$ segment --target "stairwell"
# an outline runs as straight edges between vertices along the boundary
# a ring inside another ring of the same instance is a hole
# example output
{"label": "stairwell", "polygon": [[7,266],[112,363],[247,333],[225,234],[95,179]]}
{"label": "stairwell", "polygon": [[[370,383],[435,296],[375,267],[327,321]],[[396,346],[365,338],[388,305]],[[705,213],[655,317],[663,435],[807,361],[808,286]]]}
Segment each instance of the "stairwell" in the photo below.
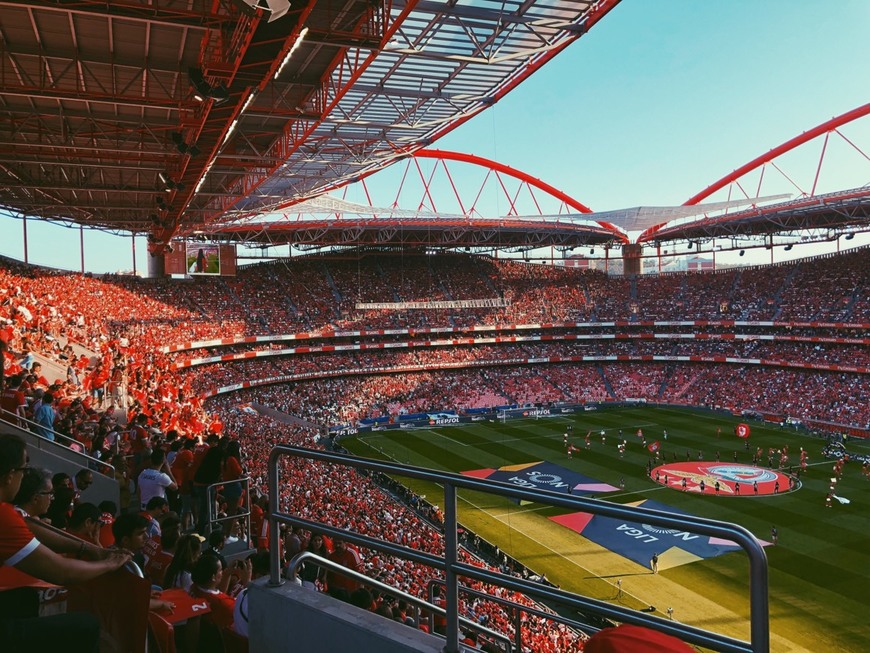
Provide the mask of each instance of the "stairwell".
{"label": "stairwell", "polygon": [[673,399],[680,399],[691,387],[705,376],[705,370],[702,369],[696,374],[688,381],[674,394]]}
{"label": "stairwell", "polygon": [[772,318],[774,320],[778,320],[782,312],[781,298],[786,289],[790,286],[799,269],[799,265],[795,265],[790,270],[783,281],[782,285],[777,290],[773,297],[775,308],[776,309]]}
{"label": "stairwell", "polygon": [[[632,276],[630,279],[629,291],[630,305],[632,304],[637,305],[638,295],[638,291],[637,276]],[[629,311],[629,322],[635,322],[639,321],[640,317],[639,315],[640,311]]]}
{"label": "stairwell", "polygon": [[846,305],[842,307],[840,320],[846,322],[851,321],[853,317],[855,307],[858,303],[861,295],[860,291],[860,287],[855,287],[852,292],[849,301]]}
{"label": "stairwell", "polygon": [[612,386],[607,378],[602,367],[599,363],[595,368],[601,379],[609,396],[614,399],[616,399],[616,394]]}
{"label": "stairwell", "polygon": [[225,291],[227,295],[241,310],[242,314],[246,316],[246,321],[250,321],[250,316],[248,308],[235,291],[224,279],[219,279],[219,283]]}
{"label": "stairwell", "polygon": [[674,369],[674,365],[668,365],[665,370],[662,381],[656,393],[655,398],[659,399],[663,396],[669,382],[673,374]]}

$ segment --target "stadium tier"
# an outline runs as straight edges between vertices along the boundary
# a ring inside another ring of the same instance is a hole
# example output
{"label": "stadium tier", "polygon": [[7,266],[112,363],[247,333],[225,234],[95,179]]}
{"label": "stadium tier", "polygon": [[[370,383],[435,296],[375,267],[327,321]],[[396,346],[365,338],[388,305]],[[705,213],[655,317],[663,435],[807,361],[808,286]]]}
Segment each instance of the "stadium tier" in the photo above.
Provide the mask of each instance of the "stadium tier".
{"label": "stadium tier", "polygon": [[[625,401],[710,407],[804,422],[818,428],[863,433],[870,423],[868,394],[870,298],[865,250],[775,267],[631,279],[476,256],[369,254],[357,260],[317,257],[250,266],[231,279],[151,280],[71,274],[3,262],[0,275],[6,378],[24,376],[27,393],[50,390],[59,400],[54,428],[97,459],[117,451],[110,424],[136,420],[141,414],[158,433],[180,436],[170,450],[177,452],[184,436],[226,435],[244,444],[246,469],[258,494],[268,489],[266,462],[275,443],[315,446],[327,428],[415,413],[460,412],[506,405],[602,404]],[[390,492],[378,479],[354,473],[337,476],[331,466],[296,459],[283,465],[282,511],[436,554],[443,553],[440,510],[397,485]],[[412,594],[423,596],[432,569],[385,555],[366,554],[365,573]],[[581,651],[586,634],[531,616],[523,624],[523,638],[534,651]],[[511,616],[498,604],[481,600],[465,606],[469,615],[500,633],[512,633]],[[397,304],[449,301],[450,309],[360,308],[361,303]],[[471,546],[462,552],[469,564],[504,564],[500,557],[480,558]],[[29,376],[33,360],[43,360],[60,375]],[[299,422],[274,421],[252,404],[297,417]],[[495,307],[462,308],[461,301],[500,298]],[[143,444],[132,441],[130,454],[139,466]],[[250,532],[234,534],[257,543],[256,523]],[[522,594],[510,593],[510,600],[535,605]],[[501,592],[477,582],[470,588]]]}

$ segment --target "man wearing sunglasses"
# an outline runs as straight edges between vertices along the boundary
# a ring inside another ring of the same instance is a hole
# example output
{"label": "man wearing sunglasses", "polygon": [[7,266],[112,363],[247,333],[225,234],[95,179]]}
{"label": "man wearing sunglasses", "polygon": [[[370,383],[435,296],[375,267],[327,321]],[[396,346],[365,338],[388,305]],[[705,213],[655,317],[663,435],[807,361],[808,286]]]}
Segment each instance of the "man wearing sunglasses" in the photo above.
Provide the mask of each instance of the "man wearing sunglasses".
{"label": "man wearing sunglasses", "polygon": [[[0,564],[13,567],[39,579],[60,585],[69,585],[86,581],[121,567],[130,560],[129,552],[110,552],[35,521],[26,521],[11,503],[18,492],[23,474],[28,467],[26,445],[20,437],[9,434],[0,434]],[[0,610],[0,639],[3,643],[3,650],[15,651],[34,650],[59,650],[92,653],[98,651],[99,625],[92,615],[74,613],[37,618],[33,615],[17,614],[13,609]],[[0,604],[11,603],[0,596]],[[67,558],[58,554],[70,554],[74,557]]]}

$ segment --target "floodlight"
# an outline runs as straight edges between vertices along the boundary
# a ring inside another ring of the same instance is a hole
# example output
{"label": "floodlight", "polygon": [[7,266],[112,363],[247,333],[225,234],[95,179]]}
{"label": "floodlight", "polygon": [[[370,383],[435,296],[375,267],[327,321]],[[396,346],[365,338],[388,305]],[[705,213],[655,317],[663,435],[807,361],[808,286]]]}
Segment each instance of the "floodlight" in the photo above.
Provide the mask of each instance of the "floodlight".
{"label": "floodlight", "polygon": [[272,22],[282,17],[287,14],[291,6],[289,0],[266,0],[268,7],[271,12],[271,14],[267,22]]}
{"label": "floodlight", "polygon": [[210,89],[209,97],[211,97],[215,102],[217,104],[223,103],[229,99],[229,92],[226,86],[222,81],[215,86]]}

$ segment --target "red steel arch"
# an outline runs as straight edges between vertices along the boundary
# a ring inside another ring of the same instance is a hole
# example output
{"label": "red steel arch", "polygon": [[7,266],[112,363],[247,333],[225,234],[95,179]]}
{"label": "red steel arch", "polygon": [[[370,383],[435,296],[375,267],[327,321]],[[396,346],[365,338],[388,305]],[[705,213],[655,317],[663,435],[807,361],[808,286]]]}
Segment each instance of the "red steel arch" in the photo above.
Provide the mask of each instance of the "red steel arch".
{"label": "red steel arch", "polygon": [[720,179],[687,200],[683,205],[695,205],[729,184],[736,181],[745,175],[770,162],[774,159],[822,135],[830,133],[841,126],[870,114],[870,103],[869,103],[835,117],[785,142],[779,146],[756,158]]}
{"label": "red steel arch", "polygon": [[513,167],[476,155],[444,150],[421,150],[412,155],[416,158],[424,158],[456,161],[485,167],[497,172],[504,173],[541,190],[558,199],[581,213],[593,213],[592,209],[547,183]]}

